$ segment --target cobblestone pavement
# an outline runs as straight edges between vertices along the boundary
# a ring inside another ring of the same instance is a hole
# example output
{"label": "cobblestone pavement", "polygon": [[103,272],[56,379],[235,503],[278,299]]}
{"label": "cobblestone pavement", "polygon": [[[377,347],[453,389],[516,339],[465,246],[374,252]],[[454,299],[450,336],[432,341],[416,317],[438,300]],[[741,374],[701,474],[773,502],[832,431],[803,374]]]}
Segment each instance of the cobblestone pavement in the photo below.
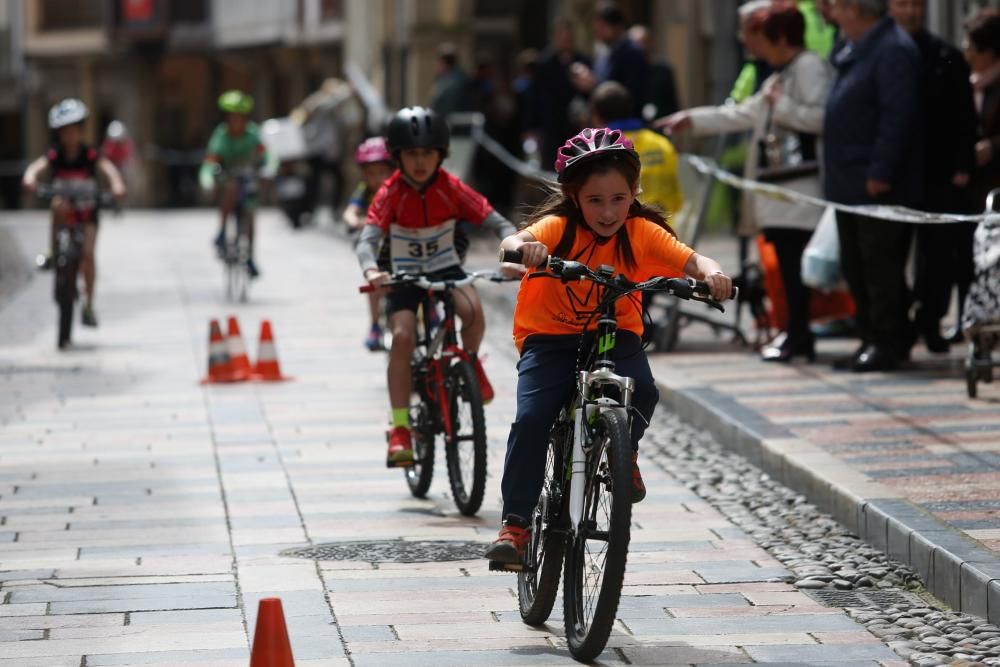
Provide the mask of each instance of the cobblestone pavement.
{"label": "cobblestone pavement", "polygon": [[[246,665],[258,598],[281,597],[299,667],[354,665],[511,665],[570,664],[557,614],[546,628],[531,629],[519,621],[512,575],[489,574],[482,559],[424,563],[316,561],[280,555],[285,550],[346,540],[489,541],[498,526],[498,480],[515,379],[507,329],[493,326],[485,351],[498,396],[487,412],[492,454],[487,500],[478,519],[460,518],[447,494],[442,466],[426,501],[410,497],[399,472],[383,469],[384,357],[361,351],[364,305],[354,288],[359,276],[348,245],[313,229],[295,234],[269,212],[263,214],[261,265],[265,276],[253,286],[250,304],[233,308],[222,301],[222,275],[209,250],[215,217],[202,211],[156,215],[133,213],[101,223],[98,331],[77,329],[74,349],[57,354],[50,276],[40,274],[0,310],[0,578],[0,665],[33,666],[188,665],[211,667]],[[839,609],[823,606],[791,585],[792,574],[686,485],[651,463],[643,468],[650,494],[634,513],[633,539],[619,619],[601,664],[838,664],[898,666],[904,664],[883,643]],[[284,371],[296,379],[284,385],[199,386],[206,359],[208,319],[238,313],[252,353],[260,319],[272,319]],[[3,224],[31,254],[45,236],[44,216],[6,215]]]}

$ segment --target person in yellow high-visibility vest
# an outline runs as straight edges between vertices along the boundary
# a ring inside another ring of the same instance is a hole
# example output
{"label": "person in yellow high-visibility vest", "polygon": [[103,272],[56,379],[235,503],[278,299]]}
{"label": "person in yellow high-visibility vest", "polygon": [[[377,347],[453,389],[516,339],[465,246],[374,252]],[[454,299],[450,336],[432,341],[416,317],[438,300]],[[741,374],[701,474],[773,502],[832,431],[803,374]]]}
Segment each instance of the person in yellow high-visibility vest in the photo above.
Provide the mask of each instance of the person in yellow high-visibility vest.
{"label": "person in yellow high-visibility vest", "polygon": [[632,143],[641,160],[640,184],[641,188],[640,198],[644,203],[655,205],[663,210],[668,219],[681,211],[684,199],[678,176],[678,157],[673,145],[665,136],[647,128],[641,119],[634,116],[632,99],[628,91],[620,83],[609,81],[601,84],[595,89],[591,99],[592,121],[594,126],[621,130]]}

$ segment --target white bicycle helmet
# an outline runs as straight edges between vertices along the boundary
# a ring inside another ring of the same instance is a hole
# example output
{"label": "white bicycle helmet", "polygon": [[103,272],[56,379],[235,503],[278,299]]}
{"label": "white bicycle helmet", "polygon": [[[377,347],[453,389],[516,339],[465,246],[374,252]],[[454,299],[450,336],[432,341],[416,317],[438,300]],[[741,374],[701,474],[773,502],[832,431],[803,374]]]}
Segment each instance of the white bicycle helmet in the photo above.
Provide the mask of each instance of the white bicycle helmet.
{"label": "white bicycle helmet", "polygon": [[88,111],[86,105],[78,99],[72,98],[67,98],[56,104],[50,109],[48,117],[49,127],[54,130],[63,127],[84,121],[88,115]]}

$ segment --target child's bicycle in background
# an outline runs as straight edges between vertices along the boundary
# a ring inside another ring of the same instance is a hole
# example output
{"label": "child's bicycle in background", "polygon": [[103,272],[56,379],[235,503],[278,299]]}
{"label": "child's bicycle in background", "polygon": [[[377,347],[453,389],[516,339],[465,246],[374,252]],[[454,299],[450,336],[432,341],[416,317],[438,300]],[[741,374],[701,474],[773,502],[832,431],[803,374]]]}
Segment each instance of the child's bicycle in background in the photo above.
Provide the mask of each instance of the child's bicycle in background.
{"label": "child's bicycle in background", "polygon": [[[434,470],[435,442],[440,435],[445,453],[450,484],[455,505],[463,515],[474,516],[483,502],[487,470],[487,445],[485,415],[476,370],[468,354],[458,342],[453,291],[479,280],[501,282],[512,280],[494,272],[473,272],[458,280],[432,281],[420,274],[396,274],[383,287],[414,286],[427,291],[420,308],[417,341],[411,364],[412,387],[410,409],[410,419],[414,453],[413,465],[403,468],[407,483],[414,497],[425,497],[430,486]],[[373,286],[366,285],[359,288],[364,294],[373,291]]]}
{"label": "child's bicycle in background", "polygon": [[80,215],[80,211],[117,206],[110,192],[100,190],[96,181],[88,180],[57,180],[50,184],[39,183],[35,192],[40,201],[50,201],[58,196],[69,203],[70,210],[65,220],[56,229],[52,260],[52,267],[54,271],[54,296],[59,312],[57,343],[59,349],[67,348],[71,340],[73,318],[76,302],[79,296],[78,275],[83,252],[84,232],[83,222]]}
{"label": "child's bicycle in background", "polygon": [[[614,622],[624,578],[629,545],[632,504],[632,446],[630,432],[634,379],[615,374],[614,350],[617,325],[615,305],[618,300],[642,293],[663,293],[682,299],[700,300],[722,312],[724,306],[710,298],[708,285],[688,279],[657,277],[636,284],[606,266],[593,270],[578,262],[549,257],[546,270],[530,274],[528,279],[548,278],[591,281],[600,289],[597,308],[580,330],[584,333],[595,319],[599,322],[595,333],[581,336],[575,391],[550,431],[543,490],[529,522],[530,541],[522,564],[512,566],[491,561],[490,570],[517,570],[519,606],[524,623],[538,627],[548,619],[555,601],[562,568],[565,631],[570,653],[579,661],[589,662],[604,650]],[[521,263],[520,251],[501,251],[501,262]]]}
{"label": "child's bicycle in background", "polygon": [[251,256],[250,222],[251,202],[257,195],[259,188],[259,170],[249,166],[226,174],[225,179],[236,184],[237,191],[234,206],[223,229],[223,241],[219,253],[224,266],[224,279],[227,299],[232,302],[247,302],[248,298],[249,283],[253,277],[250,266]]}

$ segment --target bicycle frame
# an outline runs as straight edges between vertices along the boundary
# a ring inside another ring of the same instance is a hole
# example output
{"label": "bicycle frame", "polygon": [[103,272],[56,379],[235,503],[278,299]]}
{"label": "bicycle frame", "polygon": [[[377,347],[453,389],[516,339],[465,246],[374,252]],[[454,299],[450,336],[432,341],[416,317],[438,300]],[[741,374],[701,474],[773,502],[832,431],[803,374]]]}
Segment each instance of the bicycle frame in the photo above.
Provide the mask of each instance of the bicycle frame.
{"label": "bicycle frame", "polygon": [[[440,410],[444,433],[449,444],[455,442],[451,414],[452,407],[447,399],[445,383],[445,371],[453,359],[458,358],[464,361],[469,361],[468,353],[458,344],[457,333],[455,325],[455,309],[452,289],[439,292],[440,296],[436,296],[434,291],[428,290],[422,306],[424,317],[424,334],[418,342],[418,347],[424,347],[426,351],[424,358],[426,373],[424,380],[424,390],[427,398],[437,405]],[[429,320],[429,313],[436,300],[440,301],[444,304],[445,314],[443,321],[434,329]]]}
{"label": "bicycle frame", "polygon": [[[584,495],[586,488],[588,455],[599,460],[601,452],[587,451],[583,443],[591,441],[586,430],[602,410],[623,409],[629,414],[635,385],[634,378],[616,375],[613,354],[616,342],[617,320],[615,313],[615,300],[608,300],[601,311],[595,340],[591,344],[592,349],[596,347],[596,357],[592,365],[593,370],[581,369],[577,371],[576,386],[572,407],[574,423],[573,442],[568,464],[570,484],[568,506],[571,532],[576,533],[583,519]],[[617,388],[620,399],[616,400],[603,395],[607,387]],[[601,288],[598,301],[603,300],[605,288]]]}

